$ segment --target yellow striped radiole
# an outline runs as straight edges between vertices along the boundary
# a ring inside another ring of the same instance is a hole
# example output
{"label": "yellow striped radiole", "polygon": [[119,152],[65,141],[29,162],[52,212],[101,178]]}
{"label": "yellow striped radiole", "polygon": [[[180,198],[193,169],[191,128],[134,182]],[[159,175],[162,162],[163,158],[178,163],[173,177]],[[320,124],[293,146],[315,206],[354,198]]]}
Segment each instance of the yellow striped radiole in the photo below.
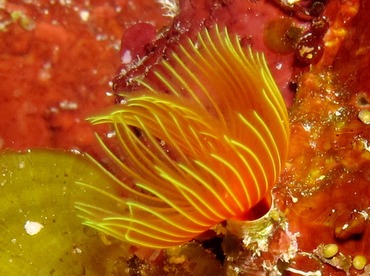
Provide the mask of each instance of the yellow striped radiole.
{"label": "yellow striped radiole", "polygon": [[186,40],[169,53],[167,61],[162,61],[154,67],[150,81],[137,80],[144,87],[140,91],[122,94],[126,102],[106,114],[89,119],[94,124],[109,124],[114,134],[110,139],[98,138],[110,160],[111,183],[78,183],[86,192],[86,197],[77,200],[76,207],[85,224],[135,245],[156,248],[164,248],[178,245],[190,240],[220,222],[230,218],[241,217],[252,207],[268,195],[283,168],[287,152],[289,137],[289,121],[284,101],[270,73],[263,55],[241,46],[237,35],[229,35],[227,30],[214,26],[211,30],[203,29],[194,41]]}

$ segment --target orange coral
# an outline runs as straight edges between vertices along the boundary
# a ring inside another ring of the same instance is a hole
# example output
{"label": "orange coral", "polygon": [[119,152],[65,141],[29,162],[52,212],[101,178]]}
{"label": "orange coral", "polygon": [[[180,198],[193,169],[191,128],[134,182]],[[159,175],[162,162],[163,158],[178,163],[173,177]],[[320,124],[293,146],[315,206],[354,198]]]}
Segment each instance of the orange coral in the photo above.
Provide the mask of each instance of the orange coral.
{"label": "orange coral", "polygon": [[125,103],[111,112],[89,119],[94,124],[108,124],[112,126],[115,134],[114,138],[120,146],[119,151],[114,150],[99,138],[108,155],[127,177],[123,182],[111,175],[112,183],[78,183],[89,192],[88,198],[80,199],[76,205],[84,223],[113,236],[141,246],[163,248],[177,245],[190,240],[221,221],[235,217],[240,217],[267,195],[280,174],[286,157],[289,134],[288,117],[284,101],[267,67],[263,55],[254,53],[250,48],[246,51],[241,47],[237,36],[230,36],[225,28],[221,31],[216,27],[200,32],[195,42],[189,41],[170,54],[168,61],[163,61],[157,66],[154,75],[167,93],[159,92],[158,87],[137,79],[144,88],[141,92],[124,95]]}

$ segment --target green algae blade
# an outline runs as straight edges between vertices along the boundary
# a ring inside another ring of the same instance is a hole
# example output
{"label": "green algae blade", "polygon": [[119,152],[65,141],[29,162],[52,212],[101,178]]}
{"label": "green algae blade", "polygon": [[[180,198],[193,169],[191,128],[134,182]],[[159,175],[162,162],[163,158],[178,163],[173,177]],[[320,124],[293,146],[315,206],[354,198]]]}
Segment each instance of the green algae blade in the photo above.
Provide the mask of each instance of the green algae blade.
{"label": "green algae blade", "polygon": [[127,251],[122,247],[123,245],[111,239],[109,244],[103,242],[100,235],[94,230],[82,225],[81,220],[75,215],[74,200],[75,196],[83,196],[84,190],[74,183],[81,181],[88,183],[92,181],[105,181],[109,183],[110,179],[98,165],[86,156],[69,152],[37,150],[24,153],[12,152],[0,153],[0,213],[0,275],[112,275],[119,265],[116,261],[124,258]]}

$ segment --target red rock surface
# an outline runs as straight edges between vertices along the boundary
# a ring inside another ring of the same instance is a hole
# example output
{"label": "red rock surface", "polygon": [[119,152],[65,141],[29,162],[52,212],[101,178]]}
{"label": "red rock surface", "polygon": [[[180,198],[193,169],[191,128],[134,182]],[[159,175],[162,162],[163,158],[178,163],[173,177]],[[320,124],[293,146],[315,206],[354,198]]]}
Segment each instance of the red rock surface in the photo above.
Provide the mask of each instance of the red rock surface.
{"label": "red rock surface", "polygon": [[39,147],[64,148],[68,149],[72,148],[93,153],[96,143],[91,126],[84,120],[89,116],[112,104],[114,100],[105,93],[111,91],[109,84],[120,63],[120,59],[118,51],[123,30],[138,21],[149,21],[160,27],[169,21],[161,16],[161,7],[154,2],[132,4],[124,0],[100,1],[90,1],[90,4],[78,4],[67,1],[40,1],[27,4],[22,1],[5,1],[5,6],[0,8],[0,18],[3,29],[0,33],[0,89],[1,93],[0,108],[0,148],[23,149]]}

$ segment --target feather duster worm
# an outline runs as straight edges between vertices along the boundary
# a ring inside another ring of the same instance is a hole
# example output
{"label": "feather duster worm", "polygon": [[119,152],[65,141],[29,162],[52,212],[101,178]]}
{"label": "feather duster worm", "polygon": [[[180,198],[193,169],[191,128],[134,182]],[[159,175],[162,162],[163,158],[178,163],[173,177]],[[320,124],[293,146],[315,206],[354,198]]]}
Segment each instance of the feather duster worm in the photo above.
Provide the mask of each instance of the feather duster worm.
{"label": "feather duster worm", "polygon": [[78,199],[76,206],[85,224],[118,238],[140,246],[159,248],[175,246],[190,240],[216,224],[229,218],[240,217],[267,195],[277,179],[285,161],[289,136],[288,116],[284,101],[268,69],[263,55],[254,53],[249,47],[246,51],[241,46],[237,36],[230,36],[226,29],[221,30],[216,26],[210,30],[201,30],[195,42],[189,39],[170,54],[168,60],[160,62],[153,75],[160,87],[138,80],[145,90],[125,95],[125,103],[109,113],[91,118],[92,124],[108,124],[112,126],[120,149],[115,150],[99,137],[106,152],[126,178],[122,181],[112,175],[112,183],[79,183],[84,190],[95,195]]}

